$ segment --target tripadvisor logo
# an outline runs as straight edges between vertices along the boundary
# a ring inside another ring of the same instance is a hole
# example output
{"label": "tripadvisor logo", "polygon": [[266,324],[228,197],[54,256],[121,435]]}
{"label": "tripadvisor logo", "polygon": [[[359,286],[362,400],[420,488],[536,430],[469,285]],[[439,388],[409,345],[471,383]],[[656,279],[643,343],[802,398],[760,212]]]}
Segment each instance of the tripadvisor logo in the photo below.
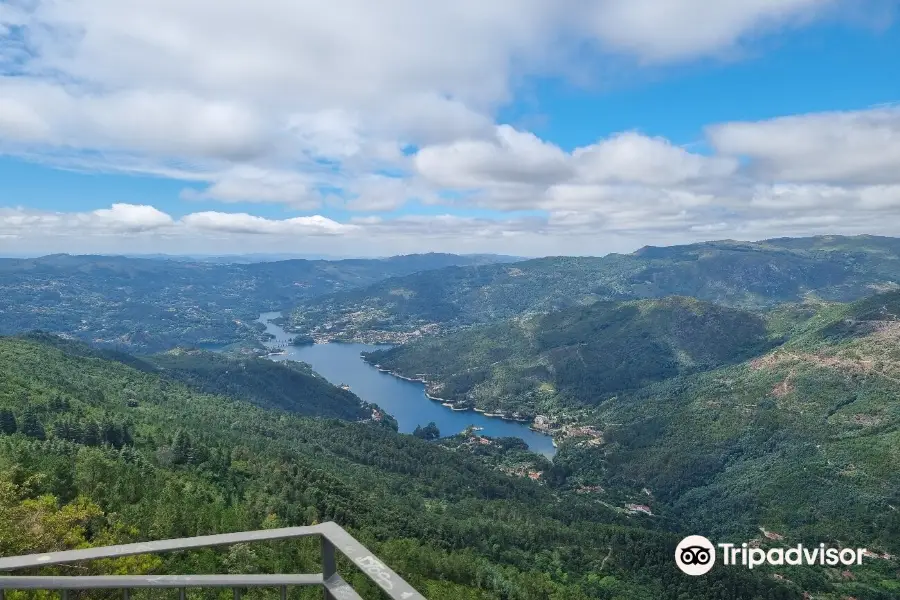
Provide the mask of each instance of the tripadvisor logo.
{"label": "tripadvisor logo", "polygon": [[679,543],[676,549],[675,556],[676,563],[681,570],[688,575],[695,576],[703,575],[711,570],[715,563],[716,555],[714,546],[707,538],[697,535],[693,535],[685,538]]}
{"label": "tripadvisor logo", "polygon": [[860,565],[867,549],[837,548],[830,548],[821,543],[816,547],[806,547],[801,544],[788,548],[772,548],[767,550],[752,547],[747,543],[740,544],[722,543],[715,545],[704,536],[692,535],[683,539],[676,548],[675,561],[680,570],[688,575],[697,576],[705,574],[711,570],[716,562],[718,546],[722,565],[728,566],[742,566],[748,569],[763,565],[820,565],[824,566],[851,565]]}

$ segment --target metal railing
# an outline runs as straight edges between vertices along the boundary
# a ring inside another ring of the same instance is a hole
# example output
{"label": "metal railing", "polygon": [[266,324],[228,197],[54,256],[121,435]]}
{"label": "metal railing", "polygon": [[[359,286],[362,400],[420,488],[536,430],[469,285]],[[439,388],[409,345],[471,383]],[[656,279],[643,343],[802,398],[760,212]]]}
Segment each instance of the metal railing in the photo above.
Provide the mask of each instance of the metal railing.
{"label": "metal railing", "polygon": [[286,599],[288,586],[317,586],[322,588],[324,600],[362,600],[358,593],[337,573],[336,550],[348,558],[393,600],[426,600],[420,594],[336,523],[329,522],[318,525],[222,534],[47,553],[0,558],[0,572],[81,561],[195,549],[249,542],[280,540],[312,536],[320,536],[322,552],[322,572],[310,574],[233,575],[208,575],[26,576],[0,576],[0,600],[4,600],[4,590],[59,590],[65,600],[69,591],[91,589],[122,589],[125,600],[129,599],[131,590],[137,588],[176,588],[180,590],[180,599],[184,600],[187,588],[235,588],[235,600],[240,598],[239,588],[258,587],[279,587],[282,600]]}

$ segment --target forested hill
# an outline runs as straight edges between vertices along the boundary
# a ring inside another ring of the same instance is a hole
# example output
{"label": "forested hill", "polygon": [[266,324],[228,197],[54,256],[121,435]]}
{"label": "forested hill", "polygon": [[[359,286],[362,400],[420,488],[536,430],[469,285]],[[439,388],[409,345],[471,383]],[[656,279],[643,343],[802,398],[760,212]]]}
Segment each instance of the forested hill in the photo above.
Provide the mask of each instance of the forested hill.
{"label": "forested hill", "polygon": [[788,539],[819,540],[828,538],[900,555],[900,402],[900,292],[891,292],[846,305],[827,305],[798,322],[785,344],[752,360],[692,376],[680,377],[617,396],[600,406],[591,417],[603,434],[603,444],[595,447],[564,445],[557,461],[575,482],[581,478],[634,489],[649,488],[663,513],[673,516],[690,514],[695,525],[713,532],[731,527],[760,527],[787,535]]}
{"label": "forested hill", "polygon": [[[897,580],[900,549],[900,355],[900,291],[893,290],[851,303],[810,303],[751,314],[684,299],[608,303],[431,338],[369,356],[378,364],[432,380],[432,394],[487,408],[549,414],[562,443],[554,462],[561,488],[575,490],[603,490],[599,495],[607,502],[642,501],[656,513],[721,538],[760,531],[776,532],[792,543],[831,542],[872,549],[896,557],[879,559],[890,580]],[[892,597],[900,588],[885,583],[883,596],[849,594],[854,597]]]}
{"label": "forested hill", "polygon": [[510,264],[447,268],[381,281],[369,287],[335,293],[299,305],[290,318],[297,332],[338,339],[406,341],[411,335],[479,323],[486,323],[530,312],[548,311],[605,300],[621,300],[682,295],[733,306],[760,307],[800,300],[810,295],[828,300],[852,300],[898,284],[898,266],[900,262],[900,240],[894,238],[829,236],[816,238],[782,239],[755,243],[735,242],[714,242],[672,247],[647,247],[628,255],[615,254],[600,258],[555,257]]}
{"label": "forested hill", "polygon": [[178,349],[149,357],[148,361],[160,369],[162,375],[175,379],[203,392],[228,396],[248,401],[260,407],[284,410],[301,415],[356,420],[371,419],[374,406],[365,403],[351,391],[336,387],[312,370],[309,365],[292,361],[276,362],[256,357],[230,357],[210,352]]}
{"label": "forested hill", "polygon": [[352,392],[338,388],[313,371],[309,365],[293,361],[275,362],[260,357],[229,355],[193,349],[178,349],[155,355],[136,357],[120,351],[92,347],[81,342],[40,332],[30,332],[19,337],[63,350],[69,356],[104,359],[118,362],[142,371],[158,374],[166,378],[179,381],[200,392],[227,396],[266,408],[280,409],[301,415],[352,420],[362,420],[371,418],[374,406],[364,402]]}
{"label": "forested hill", "polygon": [[409,344],[366,354],[366,360],[391,371],[428,380],[430,393],[458,405],[505,413],[554,414],[596,405],[618,393],[683,374],[705,370],[750,358],[772,347],[778,341],[769,334],[765,320],[757,314],[682,297],[624,302],[605,302],[469,329],[444,336],[423,338]]}
{"label": "forested hill", "polygon": [[317,295],[371,284],[387,277],[399,276],[453,265],[475,265],[511,261],[510,257],[484,255],[420,254],[379,259],[325,260],[289,260],[266,263],[232,264],[102,256],[54,255],[30,259],[0,259],[0,334],[14,334],[35,329],[71,334],[94,344],[124,348],[130,351],[153,352],[181,345],[224,345],[256,334],[252,321],[263,310],[280,310]]}
{"label": "forested hill", "polygon": [[[431,600],[709,599],[800,599],[802,587],[773,579],[765,570],[721,569],[699,579],[682,575],[671,560],[679,536],[654,530],[667,522],[635,520],[592,499],[500,473],[467,455],[372,424],[310,419],[196,391],[158,374],[95,356],[79,356],[35,340],[0,338],[0,547],[0,554],[10,555],[95,545],[304,524],[333,519],[346,527]],[[89,566],[80,575],[102,572],[137,573],[317,571],[318,545],[301,543],[235,547],[218,552],[178,553],[155,559],[127,559]],[[351,583],[367,597],[378,597],[373,585],[351,574]],[[835,593],[856,587],[833,587]],[[64,566],[53,572],[72,573]]]}

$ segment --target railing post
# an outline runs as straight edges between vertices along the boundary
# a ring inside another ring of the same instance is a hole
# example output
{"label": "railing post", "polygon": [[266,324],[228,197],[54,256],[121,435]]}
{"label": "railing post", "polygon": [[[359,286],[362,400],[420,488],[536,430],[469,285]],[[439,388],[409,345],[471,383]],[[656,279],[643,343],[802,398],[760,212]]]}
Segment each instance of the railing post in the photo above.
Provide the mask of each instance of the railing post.
{"label": "railing post", "polygon": [[[336,563],[335,548],[331,541],[324,535],[321,536],[322,558],[322,572],[323,580],[327,581],[330,577],[336,573]],[[333,596],[326,587],[323,591],[324,600],[335,600]]]}

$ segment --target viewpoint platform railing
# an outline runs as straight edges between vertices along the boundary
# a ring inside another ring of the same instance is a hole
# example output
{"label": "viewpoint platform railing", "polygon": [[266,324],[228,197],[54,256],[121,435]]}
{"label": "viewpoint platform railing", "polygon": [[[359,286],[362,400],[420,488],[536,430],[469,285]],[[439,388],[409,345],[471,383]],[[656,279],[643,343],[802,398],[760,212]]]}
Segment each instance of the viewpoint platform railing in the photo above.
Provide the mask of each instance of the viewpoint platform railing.
{"label": "viewpoint platform railing", "polygon": [[187,550],[251,542],[281,540],[319,535],[322,549],[322,573],[308,574],[234,575],[43,576],[0,576],[0,600],[4,600],[4,590],[59,590],[62,598],[66,600],[70,591],[93,589],[121,589],[125,600],[129,599],[131,590],[138,588],[175,588],[180,590],[180,599],[184,600],[187,588],[234,588],[235,600],[239,600],[241,587],[279,588],[282,600],[286,599],[288,588],[294,586],[317,586],[322,588],[324,600],[364,600],[337,572],[336,550],[347,557],[393,600],[426,600],[420,594],[336,523],[328,522],[318,525],[222,534],[29,555],[0,558],[0,572],[82,561],[145,554]]}

